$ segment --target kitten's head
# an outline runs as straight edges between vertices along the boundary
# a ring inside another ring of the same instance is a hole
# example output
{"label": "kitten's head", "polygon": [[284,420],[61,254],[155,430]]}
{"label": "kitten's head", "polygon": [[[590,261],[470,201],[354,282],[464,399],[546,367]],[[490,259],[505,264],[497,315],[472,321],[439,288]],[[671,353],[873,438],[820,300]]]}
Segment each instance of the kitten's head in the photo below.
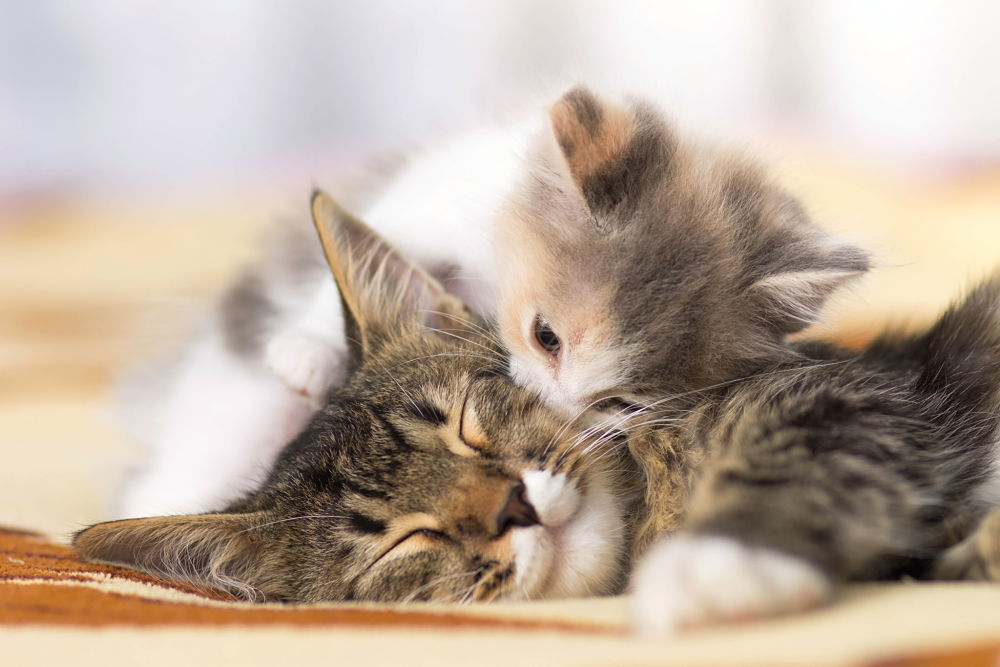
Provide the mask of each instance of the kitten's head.
{"label": "kitten's head", "polygon": [[502,372],[506,364],[493,337],[454,297],[322,193],[313,199],[314,216],[345,307],[355,371],[346,387],[335,391],[299,437],[286,447],[262,488],[220,513],[125,520],[99,524],[78,533],[73,544],[84,557],[214,586],[254,599],[319,600],[480,600],[609,592],[621,585],[625,535],[622,472],[628,465],[609,450],[606,456],[581,456],[584,447],[601,445],[573,440],[573,426],[556,417],[535,395],[514,385]]}
{"label": "kitten's head", "polygon": [[521,384],[540,390],[551,403],[578,409],[611,396],[631,402],[694,390],[739,377],[775,359],[786,336],[812,323],[827,298],[838,286],[868,269],[867,253],[832,239],[810,222],[799,203],[744,159],[681,144],[661,115],[645,103],[609,104],[582,87],[568,91],[550,110],[550,124],[537,140],[527,175],[500,224],[498,246],[502,281],[499,313],[502,335],[512,354],[512,373]]}

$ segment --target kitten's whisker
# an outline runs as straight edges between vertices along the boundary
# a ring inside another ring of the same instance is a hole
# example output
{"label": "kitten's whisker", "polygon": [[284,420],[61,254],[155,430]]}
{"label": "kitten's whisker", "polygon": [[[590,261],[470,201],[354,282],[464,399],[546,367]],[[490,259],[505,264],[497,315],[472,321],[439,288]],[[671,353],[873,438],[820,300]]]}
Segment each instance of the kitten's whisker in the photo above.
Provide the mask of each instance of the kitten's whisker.
{"label": "kitten's whisker", "polygon": [[437,333],[449,336],[487,351],[492,354],[494,354],[498,357],[500,357],[496,350],[488,346],[450,331],[434,328],[430,329],[436,333]]}
{"label": "kitten's whisker", "polygon": [[467,326],[492,342],[496,343],[500,348],[504,347],[499,337],[494,331],[471,320],[452,313],[430,309],[422,309],[421,312],[438,315]]}

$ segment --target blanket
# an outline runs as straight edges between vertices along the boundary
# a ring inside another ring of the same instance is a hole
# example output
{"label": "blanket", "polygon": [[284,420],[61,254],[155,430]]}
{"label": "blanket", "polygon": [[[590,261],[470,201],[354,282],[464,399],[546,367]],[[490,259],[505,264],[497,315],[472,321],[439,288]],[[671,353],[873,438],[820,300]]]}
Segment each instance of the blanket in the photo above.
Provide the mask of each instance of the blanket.
{"label": "blanket", "polygon": [[[676,638],[642,638],[629,633],[627,597],[483,605],[247,604],[214,592],[121,569],[82,562],[67,545],[72,532],[107,517],[108,499],[135,453],[135,445],[109,418],[115,374],[182,333],[209,299],[251,253],[260,230],[289,202],[306,202],[307,194],[227,197],[215,192],[210,201],[86,201],[52,198],[33,204],[0,206],[0,522],[0,620],[0,665],[237,665],[316,664],[638,665],[671,664],[987,665],[1000,661],[1000,585],[909,582],[849,587],[830,607],[796,616],[692,632]],[[887,320],[927,320],[968,278],[979,276],[1000,259],[1000,175],[950,185],[910,187],[852,168],[814,161],[784,166],[797,177],[797,190],[839,231],[881,251],[891,247],[886,263],[856,300],[831,313],[832,333],[843,342],[859,342]]]}

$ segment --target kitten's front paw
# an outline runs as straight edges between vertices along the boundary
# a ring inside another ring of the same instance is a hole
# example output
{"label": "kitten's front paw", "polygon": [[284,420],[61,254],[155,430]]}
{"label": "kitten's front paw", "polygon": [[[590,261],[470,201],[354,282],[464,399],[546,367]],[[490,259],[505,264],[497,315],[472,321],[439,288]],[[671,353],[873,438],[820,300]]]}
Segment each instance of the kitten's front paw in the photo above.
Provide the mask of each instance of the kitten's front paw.
{"label": "kitten's front paw", "polygon": [[313,400],[322,400],[325,390],[338,380],[338,359],[334,350],[325,342],[307,334],[292,332],[278,335],[271,339],[265,349],[265,364],[284,382],[293,390]]}
{"label": "kitten's front paw", "polygon": [[641,562],[633,578],[632,619],[634,628],[646,634],[667,634],[695,626],[752,619],[812,608],[824,602],[832,592],[832,582],[825,574],[804,560],[769,549],[748,546],[730,538],[679,534],[668,538],[653,547]]}

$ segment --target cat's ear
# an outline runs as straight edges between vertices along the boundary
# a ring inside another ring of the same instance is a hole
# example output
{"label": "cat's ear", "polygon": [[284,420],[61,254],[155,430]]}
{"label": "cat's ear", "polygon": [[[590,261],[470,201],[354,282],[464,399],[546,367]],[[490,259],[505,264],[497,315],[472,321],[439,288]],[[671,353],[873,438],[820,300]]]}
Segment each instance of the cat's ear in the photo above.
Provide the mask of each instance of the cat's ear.
{"label": "cat's ear", "polygon": [[360,220],[348,212],[325,193],[316,191],[312,199],[312,214],[324,252],[340,292],[344,309],[344,317],[352,359],[356,361],[368,353],[382,336],[389,335],[407,322],[416,322],[437,330],[464,331],[473,326],[471,312],[459,298],[446,291],[442,285],[422,268],[409,260]]}
{"label": "cat's ear", "polygon": [[750,286],[749,293],[769,329],[781,334],[795,333],[816,322],[824,305],[839,288],[866,273],[870,266],[870,255],[862,249],[846,243],[838,243],[818,233],[802,243],[812,244],[811,252],[798,255],[794,267],[775,267],[769,275],[757,280]]}
{"label": "cat's ear", "polygon": [[239,597],[250,599],[284,597],[284,592],[268,581],[267,572],[276,570],[266,562],[265,553],[259,548],[257,527],[264,521],[255,514],[203,514],[128,519],[97,524],[77,533],[72,541],[75,550],[88,560],[128,567],[171,579],[177,579],[224,590]]}
{"label": "cat's ear", "polygon": [[839,288],[866,273],[870,269],[871,255],[861,248],[832,237],[813,222],[799,200],[772,182],[758,166],[736,157],[716,165],[725,175],[720,181],[720,192],[733,223],[732,243],[739,251],[750,283],[746,294],[756,315],[768,329],[779,334],[795,333],[816,322],[824,305]]}
{"label": "cat's ear", "polygon": [[613,215],[619,208],[635,202],[636,197],[668,167],[675,145],[674,138],[657,114],[639,105],[624,106],[605,101],[583,86],[576,86],[564,94],[549,110],[551,126],[565,170],[589,208],[595,224],[604,231],[616,224],[627,224],[628,215]]}
{"label": "cat's ear", "polygon": [[831,295],[841,286],[862,275],[863,271],[808,270],[777,274],[756,282],[751,288],[763,310],[768,327],[784,334],[795,333],[816,322],[822,308]]}

